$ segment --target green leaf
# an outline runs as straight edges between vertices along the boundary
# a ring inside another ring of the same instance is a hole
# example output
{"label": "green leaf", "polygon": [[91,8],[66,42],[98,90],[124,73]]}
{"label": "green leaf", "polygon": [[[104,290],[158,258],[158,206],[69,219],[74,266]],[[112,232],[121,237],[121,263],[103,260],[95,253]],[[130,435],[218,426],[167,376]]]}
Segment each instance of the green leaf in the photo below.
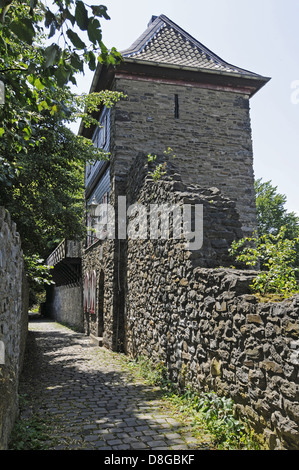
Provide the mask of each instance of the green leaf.
{"label": "green leaf", "polygon": [[88,65],[90,70],[93,71],[96,69],[96,59],[95,54],[91,51],[89,51],[88,56]]}
{"label": "green leaf", "polygon": [[33,41],[33,39],[35,35],[35,31],[31,20],[27,18],[23,18],[22,21],[18,20],[11,23],[10,28],[17,37],[22,41],[26,42],[31,45]]}
{"label": "green leaf", "polygon": [[71,56],[71,64],[73,68],[82,72],[83,72],[84,67],[83,66],[83,62],[78,54],[74,53]]}
{"label": "green leaf", "polygon": [[28,127],[24,127],[23,131],[25,134],[25,140],[29,140],[31,136],[31,129]]}
{"label": "green leaf", "polygon": [[54,113],[57,113],[58,110],[57,105],[53,105],[51,109],[50,113],[52,116],[56,114]]}
{"label": "green leaf", "polygon": [[41,91],[42,90],[45,88],[45,84],[44,86],[38,77],[36,80],[35,78],[34,85],[37,89]]}
{"label": "green leaf", "polygon": [[41,101],[38,105],[38,111],[42,111],[44,109],[48,109],[48,105],[46,101],[42,100],[44,101]]}
{"label": "green leaf", "polygon": [[85,44],[75,32],[69,29],[68,29],[66,33],[69,38],[75,47],[75,48],[79,49],[83,49],[87,46]]}
{"label": "green leaf", "polygon": [[48,9],[45,15],[45,26],[48,27],[53,23],[57,22],[55,15],[49,10]]}
{"label": "green leaf", "polygon": [[55,72],[55,76],[57,80],[58,86],[62,87],[63,86],[68,83],[69,79],[70,79],[71,71],[66,69],[62,66],[60,66]]}
{"label": "green leaf", "polygon": [[[117,51],[118,50],[114,47],[112,47],[110,51],[110,56],[111,54],[114,58],[116,63],[118,63],[122,61],[123,59],[121,53]],[[165,153],[169,152],[169,150],[170,149],[171,152],[172,150],[169,146],[169,148]],[[173,156],[175,157],[174,154]]]}
{"label": "green leaf", "polygon": [[84,4],[82,1],[76,1],[75,18],[78,25],[81,30],[87,30],[88,24],[88,14]]}
{"label": "green leaf", "polygon": [[111,19],[108,14],[107,11],[107,7],[103,5],[98,5],[100,6],[91,6],[92,10],[94,16],[103,17],[107,20],[109,20]]}
{"label": "green leaf", "polygon": [[0,128],[0,137],[2,137],[5,132],[5,129],[4,128]]}
{"label": "green leaf", "polygon": [[89,39],[93,44],[100,43],[102,39],[102,33],[100,27],[100,22],[95,18],[90,18],[88,24],[88,31],[87,29]]}
{"label": "green leaf", "polygon": [[55,64],[59,61],[61,54],[61,50],[57,44],[52,44],[45,49],[44,53],[45,63],[45,67],[47,68]]}
{"label": "green leaf", "polygon": [[98,61],[101,63],[107,63],[108,59],[108,54],[109,52],[107,48],[102,41],[100,44],[101,51],[101,55],[99,56],[98,57]]}
{"label": "green leaf", "polygon": [[49,39],[54,36],[54,35],[56,32],[56,27],[55,23],[51,23],[50,27],[50,31],[48,36],[48,40]]}
{"label": "green leaf", "polygon": [[75,17],[72,15],[68,9],[64,10],[64,12],[65,18],[71,22],[73,26],[74,26],[74,25],[76,21]]}

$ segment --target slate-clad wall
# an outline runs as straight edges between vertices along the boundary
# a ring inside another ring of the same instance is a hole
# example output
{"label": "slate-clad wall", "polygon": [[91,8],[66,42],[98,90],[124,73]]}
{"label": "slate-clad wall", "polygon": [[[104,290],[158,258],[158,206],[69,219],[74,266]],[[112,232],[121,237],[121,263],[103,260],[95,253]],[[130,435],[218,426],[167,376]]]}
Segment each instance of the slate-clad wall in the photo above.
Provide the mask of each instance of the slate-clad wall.
{"label": "slate-clad wall", "polygon": [[[149,153],[161,155],[166,148],[171,147],[176,155],[175,160],[184,183],[197,183],[202,188],[217,187],[227,197],[235,201],[240,215],[244,233],[256,229],[256,218],[251,130],[248,96],[236,92],[206,89],[184,84],[177,85],[147,81],[119,78],[115,79],[115,89],[124,92],[128,98],[119,102],[112,111],[112,122],[115,126],[112,133],[111,160],[111,173],[117,175],[119,185],[126,175],[131,164],[137,155],[142,154],[146,157]],[[175,95],[178,95],[179,105],[179,119],[175,118]]]}
{"label": "slate-clad wall", "polygon": [[[104,127],[96,128],[92,139],[95,146],[102,149],[106,152],[110,152],[110,130],[111,124],[110,120],[111,114],[111,110],[105,109],[101,114],[99,120]],[[98,174],[101,171],[106,167],[106,160],[98,160],[92,164],[88,163],[85,170],[85,187],[87,192],[89,192],[94,184]],[[104,133],[105,137],[102,137]]]}
{"label": "slate-clad wall", "polygon": [[9,213],[2,207],[0,207],[0,343],[0,450],[6,450],[9,438],[18,410],[18,391],[19,375],[22,368],[26,339],[28,319],[28,291],[23,264],[23,256],[19,234],[16,231],[16,224],[12,221]]}

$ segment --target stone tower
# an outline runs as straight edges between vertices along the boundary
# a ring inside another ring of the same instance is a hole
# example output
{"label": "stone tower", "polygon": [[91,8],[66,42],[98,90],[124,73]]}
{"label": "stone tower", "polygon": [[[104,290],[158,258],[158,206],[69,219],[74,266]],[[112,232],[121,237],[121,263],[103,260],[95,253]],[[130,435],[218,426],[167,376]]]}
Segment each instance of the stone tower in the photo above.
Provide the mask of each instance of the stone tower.
{"label": "stone tower", "polygon": [[[93,204],[116,204],[118,196],[125,196],[132,165],[139,156],[162,155],[164,150],[171,147],[176,156],[175,164],[181,183],[187,187],[193,184],[200,188],[218,188],[223,196],[235,202],[244,236],[256,229],[256,219],[252,144],[249,105],[249,100],[269,79],[227,63],[195,39],[164,15],[152,17],[145,32],[127,49],[121,52],[123,61],[117,66],[98,65],[90,92],[108,89],[122,92],[127,96],[111,109],[99,109],[98,118],[103,127],[96,129],[81,127],[79,133],[92,139],[95,145],[111,153],[110,161],[101,161],[87,167],[85,176],[87,209]],[[112,240],[98,240],[91,230],[88,236],[82,259],[83,274],[85,285],[85,329],[97,338],[102,338],[106,346],[116,350],[118,343],[123,341],[127,290],[126,253],[125,242],[116,238]],[[93,224],[89,215],[88,226]]]}
{"label": "stone tower", "polygon": [[104,192],[122,191],[121,181],[125,179],[130,164],[138,154],[161,154],[168,146],[174,150],[183,182],[198,183],[202,187],[218,187],[223,194],[236,202],[243,228],[244,235],[256,228],[252,141],[249,107],[249,100],[269,79],[227,63],[163,15],[151,19],[145,32],[127,49],[122,52],[123,62],[115,68],[99,65],[90,90],[112,89],[124,92],[128,97],[126,101],[122,101],[111,111],[103,110],[98,118],[103,124],[102,130],[92,136],[92,130],[81,128],[81,133],[94,139],[95,145],[101,145],[111,153],[110,168],[110,181],[104,170],[109,164],[99,163],[88,169],[86,177],[87,200],[95,196],[99,203],[103,193],[95,188],[101,185]]}

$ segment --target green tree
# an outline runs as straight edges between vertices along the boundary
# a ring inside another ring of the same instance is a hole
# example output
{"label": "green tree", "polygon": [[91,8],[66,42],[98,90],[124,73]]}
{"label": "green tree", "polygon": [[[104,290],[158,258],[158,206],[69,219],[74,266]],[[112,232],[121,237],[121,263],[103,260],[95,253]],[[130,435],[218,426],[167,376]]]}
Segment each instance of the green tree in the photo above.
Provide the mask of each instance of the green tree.
{"label": "green tree", "polygon": [[[288,212],[285,206],[287,201],[287,197],[279,192],[277,187],[273,185],[271,181],[263,182],[261,178],[255,181],[256,203],[257,210],[258,232],[260,236],[267,235],[278,235],[282,227],[285,227],[285,239],[290,240],[296,240],[299,236],[299,217],[293,212]],[[295,257],[294,266],[299,269],[299,244],[297,241],[294,248],[295,250]],[[297,271],[297,277],[299,277],[299,272]]]}
{"label": "green tree", "polygon": [[[84,67],[88,66],[91,70],[95,70],[96,61],[116,64],[121,57],[114,48],[109,52],[103,43],[99,18],[109,19],[106,6],[88,6],[79,0],[52,1],[52,10],[42,2],[31,0],[25,2],[0,0],[0,79],[5,85],[6,104],[0,108],[0,148],[1,168],[0,181],[6,183],[15,175],[17,168],[15,156],[18,152],[30,151],[32,147],[39,144],[39,134],[33,132],[33,127],[50,114],[60,113],[60,117],[70,118],[70,111],[57,91],[63,89],[69,83],[76,83],[75,75],[84,72]],[[47,44],[55,34],[56,41],[49,45]],[[84,33],[88,40],[84,43]],[[48,38],[44,35],[48,31]]]}
{"label": "green tree", "polygon": [[259,270],[251,286],[254,291],[263,294],[279,294],[285,297],[299,291],[297,279],[299,271],[299,218],[293,213],[289,213],[285,207],[287,199],[285,195],[280,194],[270,181],[264,182],[259,178],[255,183],[257,215],[258,225],[258,233],[252,237],[248,237],[238,241],[233,242],[230,252],[233,257],[239,262],[243,263],[247,266]]}
{"label": "green tree", "polygon": [[[95,147],[90,140],[77,136],[65,125],[66,117],[66,109],[69,116],[68,121],[73,121],[79,114],[86,122],[87,126],[93,123],[99,125],[98,121],[88,114],[100,105],[110,107],[123,96],[122,93],[106,91],[94,94],[76,97],[68,89],[53,91],[53,96],[57,101],[57,108],[54,113],[45,109],[38,122],[31,125],[31,134],[39,140],[28,150],[26,146],[8,156],[16,171],[7,178],[4,174],[0,191],[0,204],[6,207],[10,212],[15,222],[21,235],[23,248],[26,254],[36,253],[44,258],[53,248],[56,243],[66,237],[75,238],[82,237],[85,231],[84,222],[84,169],[87,162],[110,158],[103,150]],[[1,143],[5,144],[5,135]]]}
{"label": "green tree", "polygon": [[33,0],[23,2],[0,0],[0,79],[5,85],[5,105],[0,107],[0,203],[8,209],[17,225],[20,233],[31,285],[40,284],[43,276],[48,283],[47,271],[42,265],[42,261],[59,241],[66,236],[79,237],[83,235],[84,185],[83,178],[85,162],[108,157],[88,140],[74,135],[65,125],[76,118],[84,119],[87,125],[97,122],[92,115],[101,105],[112,106],[122,95],[106,91],[89,95],[77,96],[70,92],[68,84],[76,84],[76,74],[83,73],[86,66],[95,71],[97,61],[115,65],[121,58],[115,49],[108,51],[102,41],[100,19],[109,20],[106,6],[90,6],[78,0],[53,1],[51,5]]}
{"label": "green tree", "polygon": [[[86,64],[91,70],[95,70],[97,61],[113,64],[120,60],[121,56],[114,47],[109,52],[102,39],[102,33],[100,19],[110,20],[106,5],[89,5],[79,0],[53,0],[50,5],[46,1],[30,0],[23,2],[15,0],[0,0],[1,48],[3,53],[1,56],[2,72],[10,72],[17,70],[22,79],[29,73],[34,73],[39,78],[55,77],[59,85],[63,86],[69,82],[76,83],[75,75],[79,72],[83,72]],[[12,64],[11,56],[18,53],[18,43],[21,47],[34,46],[35,51],[44,58],[40,63],[34,62]],[[47,35],[47,45],[44,43],[40,44],[40,34]]]}
{"label": "green tree", "polygon": [[263,182],[262,179],[257,179],[255,182],[256,204],[257,210],[258,230],[260,235],[272,234],[277,235],[279,232],[282,226],[286,227],[286,232],[285,234],[286,238],[293,239],[299,235],[299,218],[294,212],[288,212],[285,207],[287,200],[286,196],[278,192],[277,187],[273,186],[271,181]]}
{"label": "green tree", "polygon": [[[39,122],[31,126],[32,135],[38,135],[38,145],[34,144],[29,152],[26,148],[13,154],[13,163],[16,170],[0,187],[0,204],[7,208],[16,224],[22,240],[22,246],[26,260],[27,271],[30,278],[31,291],[40,291],[41,287],[41,274],[46,275],[47,271],[42,262],[63,238],[79,239],[83,237],[86,229],[84,221],[84,169],[87,162],[110,157],[106,153],[94,146],[91,141],[79,136],[74,135],[72,131],[64,125],[64,114],[56,111],[52,116],[50,112],[43,114]],[[97,106],[101,103],[109,107],[121,97],[120,93],[103,92],[91,97],[73,97],[69,92],[64,91],[68,96],[66,101],[72,104],[71,119],[78,115],[84,116],[82,106],[88,109]],[[87,113],[87,125],[93,120]],[[35,298],[34,293],[31,292],[31,299]],[[46,282],[49,276],[44,276]]]}
{"label": "green tree", "polygon": [[237,261],[243,263],[252,269],[259,268],[257,275],[252,284],[253,291],[263,294],[279,294],[285,297],[298,292],[299,288],[296,279],[296,269],[295,265],[296,257],[296,245],[299,241],[299,238],[292,240],[286,239],[286,227],[282,227],[277,235],[269,234],[244,238],[244,239],[233,242],[230,251],[231,255],[235,257]]}

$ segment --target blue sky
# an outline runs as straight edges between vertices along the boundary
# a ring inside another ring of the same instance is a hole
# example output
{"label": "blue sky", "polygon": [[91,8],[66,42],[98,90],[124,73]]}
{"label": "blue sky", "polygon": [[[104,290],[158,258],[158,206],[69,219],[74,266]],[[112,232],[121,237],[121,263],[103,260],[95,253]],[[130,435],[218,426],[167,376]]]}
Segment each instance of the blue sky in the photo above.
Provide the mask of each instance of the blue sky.
{"label": "blue sky", "polygon": [[[115,46],[121,52],[133,43],[146,28],[148,22],[152,15],[164,14],[218,55],[232,64],[271,78],[270,82],[251,99],[251,115],[254,157],[254,165],[255,177],[272,182],[279,192],[287,196],[287,210],[299,213],[298,179],[299,175],[299,35],[298,23],[299,19],[299,0],[222,0],[201,1],[197,0],[116,0],[102,0],[108,9],[111,20],[102,22],[103,40],[108,48]],[[86,73],[86,77],[78,78],[78,92],[88,92],[91,84],[92,74]]]}

